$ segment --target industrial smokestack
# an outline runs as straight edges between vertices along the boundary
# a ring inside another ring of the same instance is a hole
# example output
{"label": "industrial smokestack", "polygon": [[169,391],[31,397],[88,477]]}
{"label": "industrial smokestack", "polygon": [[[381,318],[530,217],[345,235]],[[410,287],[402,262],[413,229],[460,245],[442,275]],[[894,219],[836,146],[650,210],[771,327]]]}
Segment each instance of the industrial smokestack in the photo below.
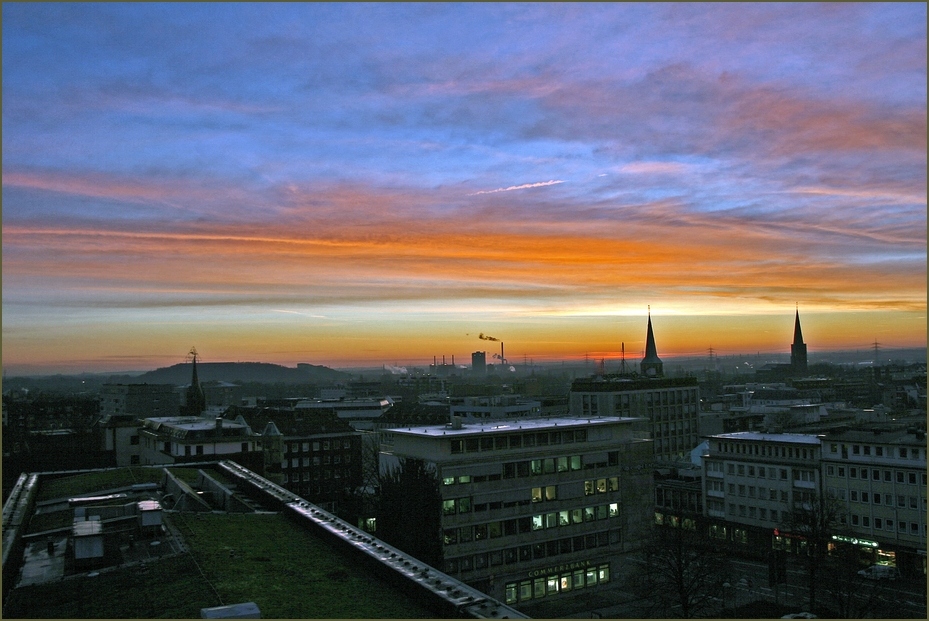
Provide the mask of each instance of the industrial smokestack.
{"label": "industrial smokestack", "polygon": [[501,364],[505,364],[506,360],[505,361],[504,350],[504,344],[501,340]]}

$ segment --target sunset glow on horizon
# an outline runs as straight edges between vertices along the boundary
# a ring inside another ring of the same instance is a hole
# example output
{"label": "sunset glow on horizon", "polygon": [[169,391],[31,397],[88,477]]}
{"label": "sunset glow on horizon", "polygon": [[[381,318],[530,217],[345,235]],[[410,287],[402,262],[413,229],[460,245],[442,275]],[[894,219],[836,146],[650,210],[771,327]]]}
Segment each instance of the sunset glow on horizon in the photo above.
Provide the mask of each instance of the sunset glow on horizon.
{"label": "sunset glow on horizon", "polygon": [[3,9],[3,368],[8,374],[144,370],[180,362],[193,344],[209,362],[248,361],[333,366],[426,365],[442,355],[467,365],[474,350],[496,351],[479,333],[499,336],[513,361],[617,357],[622,343],[629,361],[641,356],[649,305],[661,357],[788,351],[797,307],[810,353],[848,349],[926,347],[926,4],[267,4],[5,3]]}

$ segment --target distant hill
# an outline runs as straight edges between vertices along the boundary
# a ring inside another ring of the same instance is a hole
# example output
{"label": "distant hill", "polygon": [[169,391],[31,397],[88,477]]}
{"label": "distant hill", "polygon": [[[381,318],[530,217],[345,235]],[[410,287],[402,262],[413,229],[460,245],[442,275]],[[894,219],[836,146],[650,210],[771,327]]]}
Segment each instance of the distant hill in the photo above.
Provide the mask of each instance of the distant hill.
{"label": "distant hill", "polygon": [[[299,384],[310,383],[326,383],[350,380],[352,376],[348,373],[334,370],[324,366],[302,364],[295,368],[268,363],[250,362],[233,362],[211,363],[197,362],[198,379],[202,382],[214,381]],[[190,383],[192,367],[191,363],[180,363],[173,366],[161,368],[139,375],[132,380],[136,383],[146,383],[184,385]]]}

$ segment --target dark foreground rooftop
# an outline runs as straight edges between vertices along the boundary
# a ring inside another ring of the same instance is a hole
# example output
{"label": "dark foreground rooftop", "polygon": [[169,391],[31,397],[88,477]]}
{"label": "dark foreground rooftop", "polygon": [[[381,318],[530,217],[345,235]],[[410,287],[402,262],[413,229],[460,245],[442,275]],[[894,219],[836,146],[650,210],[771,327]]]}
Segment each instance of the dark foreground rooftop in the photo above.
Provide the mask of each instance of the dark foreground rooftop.
{"label": "dark foreground rooftop", "polygon": [[[67,498],[115,491],[127,483],[145,494],[160,495],[153,483],[164,469],[124,469],[62,477],[40,476],[31,520],[10,519],[12,528],[18,521],[23,527],[21,569],[12,576],[5,571],[5,583],[11,578],[16,587],[4,590],[3,618],[198,618],[202,609],[248,602],[256,603],[263,618],[435,618],[448,615],[427,596],[420,596],[346,552],[346,544],[310,526],[296,512],[276,510],[274,502],[256,505],[254,490],[250,488],[252,511],[173,511],[164,497],[163,528],[126,538],[106,551],[110,561],[93,568],[74,569],[66,559],[71,516]],[[317,513],[338,531],[350,531],[351,527],[303,502],[305,509]],[[196,478],[189,468],[168,468],[172,475],[195,487]],[[215,465],[214,475],[227,486],[235,476]],[[125,496],[107,502],[125,503]],[[13,515],[4,506],[4,517]],[[9,533],[5,522],[5,544]]]}

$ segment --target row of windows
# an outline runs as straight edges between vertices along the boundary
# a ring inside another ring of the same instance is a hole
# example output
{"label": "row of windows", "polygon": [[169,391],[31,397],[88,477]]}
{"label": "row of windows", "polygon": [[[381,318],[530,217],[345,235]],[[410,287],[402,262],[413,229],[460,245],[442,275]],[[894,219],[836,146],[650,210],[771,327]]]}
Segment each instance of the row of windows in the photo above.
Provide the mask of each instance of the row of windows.
{"label": "row of windows", "polygon": [[464,452],[470,453],[476,452],[556,445],[587,441],[587,429],[582,429],[574,430],[501,435],[499,434],[489,435],[485,437],[473,437],[461,439],[451,440],[451,453],[456,454]]}
{"label": "row of windows", "polygon": [[815,459],[817,455],[817,451],[812,448],[789,446],[782,446],[766,444],[750,444],[738,442],[717,442],[717,452],[772,457],[804,459]]}
{"label": "row of windows", "polygon": [[[511,462],[504,463],[502,478],[506,479],[527,477],[603,467],[616,466],[619,460],[618,451],[608,452],[606,460],[596,461],[592,458],[584,459],[579,455]],[[487,481],[501,480],[501,474],[492,474],[479,476],[465,475],[443,477],[442,481],[443,485],[467,484]]]}
{"label": "row of windows", "polygon": [[315,480],[313,481],[339,479],[343,478],[347,479],[351,478],[351,471],[339,469],[320,469],[322,470],[309,471],[295,472],[288,474],[287,472],[283,473],[283,479],[285,483],[290,482],[297,482],[301,480],[306,481]]}
{"label": "row of windows", "polygon": [[732,484],[728,484],[728,494],[732,496],[737,495],[741,497],[756,498],[776,502],[787,503],[789,500],[789,490],[760,487],[741,485]]}
{"label": "row of windows", "polygon": [[773,479],[788,480],[788,470],[785,468],[778,468],[770,467],[766,469],[764,466],[756,466],[741,464],[727,463],[726,468],[727,474],[734,475]]}
{"label": "row of windows", "polygon": [[298,443],[300,442],[284,443],[284,452],[291,452],[295,453],[300,452],[309,452],[312,446],[312,452],[345,449],[351,449],[351,439],[336,439],[326,440]]}
{"label": "row of windows", "polygon": [[[876,530],[885,530],[893,532],[895,530],[901,534],[907,534],[907,521],[896,521],[891,519],[873,518],[873,525],[870,516],[860,516],[856,514],[851,514],[850,519],[851,525],[855,526],[859,525],[866,528],[872,528]],[[909,534],[914,535],[919,535],[920,531],[920,525],[916,522],[909,522]],[[923,534],[926,535],[926,527],[923,525]]]}
{"label": "row of windows", "polygon": [[507,604],[513,604],[580,589],[592,587],[610,582],[610,568],[608,563],[593,567],[557,574],[553,574],[543,577],[518,582],[510,582],[505,584],[505,599]]}
{"label": "row of windows", "polygon": [[779,518],[784,521],[789,520],[790,512],[785,510],[779,511],[776,509],[771,509],[764,507],[747,506],[740,504],[730,503],[728,506],[728,512],[730,516],[736,516],[769,521],[778,522]]}
{"label": "row of windows", "polygon": [[443,530],[443,545],[452,545],[527,533],[534,531],[619,517],[618,503],[608,504],[523,517]]}
{"label": "row of windows", "polygon": [[[914,471],[906,471],[860,467],[847,467],[848,478],[856,479],[860,478],[865,480],[869,479],[874,481],[895,482],[899,484],[905,484],[916,485],[920,479],[923,486],[927,485],[927,476],[926,472],[918,473]],[[826,466],[826,470],[827,476],[831,476],[846,477],[846,466],[836,466],[831,464]],[[917,474],[921,475],[919,478]]]}
{"label": "row of windows", "polygon": [[295,457],[288,460],[284,459],[282,463],[282,468],[292,467],[290,468],[307,467],[312,463],[313,466],[328,465],[338,465],[343,463],[348,464],[352,463],[351,454],[340,455],[341,454],[329,455],[297,458]]}
{"label": "row of windows", "polygon": [[519,546],[444,560],[445,573],[452,574],[484,569],[490,566],[528,562],[610,546],[620,543],[620,530],[610,530]]}
{"label": "row of windows", "polygon": [[[882,505],[890,507],[917,509],[919,508],[919,498],[915,496],[895,495],[892,494],[870,493],[866,491],[854,490],[846,490],[842,488],[835,488],[829,487],[826,491],[830,496],[842,500],[848,500],[853,502],[870,503],[876,505]],[[924,510],[926,506],[926,498],[921,499]]]}
{"label": "row of windows", "polygon": [[[884,457],[882,456],[893,457],[893,447],[886,447],[886,452],[884,446],[872,445],[865,445],[853,444],[851,447],[851,455],[858,455]],[[918,448],[910,447],[897,447],[896,456],[905,459],[919,459],[920,451]],[[836,454],[839,453],[839,443],[830,443],[830,453]],[[847,457],[848,453],[848,445],[842,443],[841,448],[843,457]]]}

